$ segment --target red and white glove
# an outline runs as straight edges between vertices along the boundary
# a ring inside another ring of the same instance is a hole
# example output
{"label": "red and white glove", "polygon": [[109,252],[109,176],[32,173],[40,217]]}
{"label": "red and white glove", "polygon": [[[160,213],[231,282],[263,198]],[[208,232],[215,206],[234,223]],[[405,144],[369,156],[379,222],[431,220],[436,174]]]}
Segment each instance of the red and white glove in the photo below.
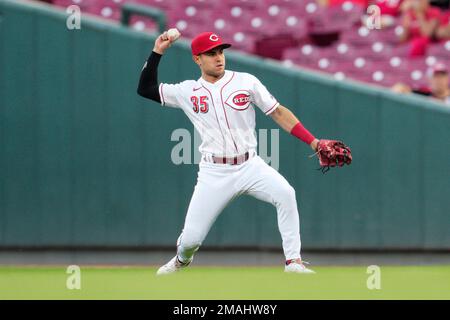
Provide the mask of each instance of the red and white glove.
{"label": "red and white glove", "polygon": [[352,156],[350,148],[340,141],[334,140],[329,140],[323,139],[319,140],[316,153],[319,159],[320,166],[319,170],[320,170],[324,173],[328,171],[330,167],[334,167],[337,166],[341,167],[345,164],[350,165],[352,161]]}

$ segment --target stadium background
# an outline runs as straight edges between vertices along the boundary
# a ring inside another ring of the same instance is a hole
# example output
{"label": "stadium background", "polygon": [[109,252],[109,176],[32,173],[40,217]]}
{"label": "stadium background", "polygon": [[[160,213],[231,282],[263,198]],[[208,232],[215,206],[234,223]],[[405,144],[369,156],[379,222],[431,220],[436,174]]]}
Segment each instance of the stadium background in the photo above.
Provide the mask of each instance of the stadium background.
{"label": "stadium background", "polygon": [[[138,7],[129,5],[124,8],[133,14],[129,22],[132,28],[119,22],[121,5],[115,2],[113,22],[85,13],[81,2],[82,17],[81,30],[68,30],[66,26],[67,14],[63,8],[35,2],[0,0],[0,251],[3,264],[93,263],[126,264],[143,263],[157,265],[172,255],[196,178],[197,165],[173,165],[170,156],[175,143],[169,139],[175,128],[193,129],[184,114],[175,110],[163,110],[156,104],[137,97],[136,90],[140,70],[153,45],[157,24],[135,14]],[[255,34],[251,49],[240,45],[227,53],[227,68],[255,74],[283,104],[291,108],[317,136],[340,138],[352,147],[354,162],[352,166],[323,175],[315,170],[317,163],[308,157],[310,150],[288,135],[280,132],[280,171],[296,189],[300,207],[302,240],[306,256],[315,257],[322,264],[364,264],[371,261],[419,264],[447,261],[450,247],[449,182],[448,165],[450,158],[447,134],[450,128],[450,107],[423,97],[396,94],[383,87],[311,70],[294,64],[292,59],[277,60],[253,55],[258,50],[271,53]],[[239,198],[222,213],[204,243],[205,254],[199,264],[273,264],[282,262],[281,247],[274,207],[249,198]],[[159,74],[162,82],[176,82],[198,76],[198,72],[189,55],[189,39],[185,38],[173,45],[164,58]],[[269,34],[266,42],[277,48],[297,39]],[[404,56],[408,66],[399,73],[399,81],[415,72],[408,67],[420,65]],[[299,41],[282,54],[304,53],[306,43]],[[277,128],[270,120],[258,114],[258,128]],[[93,4],[101,17],[104,10],[103,1],[83,1]],[[177,26],[168,15],[166,28]],[[429,56],[420,58],[425,68]],[[181,2],[188,7],[197,2]],[[391,253],[401,253],[390,261]],[[412,76],[411,81],[425,81]],[[361,256],[373,252],[376,256]]]}

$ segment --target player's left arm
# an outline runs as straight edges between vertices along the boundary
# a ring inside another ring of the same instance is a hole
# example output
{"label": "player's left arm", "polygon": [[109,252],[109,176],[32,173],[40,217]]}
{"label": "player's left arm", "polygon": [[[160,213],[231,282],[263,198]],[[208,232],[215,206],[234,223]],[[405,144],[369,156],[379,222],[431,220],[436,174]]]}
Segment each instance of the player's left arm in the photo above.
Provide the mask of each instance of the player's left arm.
{"label": "player's left arm", "polygon": [[270,115],[275,122],[283,129],[291,134],[295,136],[304,142],[310,145],[310,146],[316,152],[319,140],[312,135],[303,125],[293,113],[287,108],[281,105],[279,105]]}

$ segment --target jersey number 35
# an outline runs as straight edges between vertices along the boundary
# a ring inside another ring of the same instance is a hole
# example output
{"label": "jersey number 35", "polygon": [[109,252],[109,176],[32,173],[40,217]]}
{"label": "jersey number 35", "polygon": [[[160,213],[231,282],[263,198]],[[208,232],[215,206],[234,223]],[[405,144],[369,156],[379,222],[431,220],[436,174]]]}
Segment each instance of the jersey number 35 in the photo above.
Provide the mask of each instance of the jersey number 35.
{"label": "jersey number 35", "polygon": [[199,113],[199,112],[203,113],[207,113],[209,108],[208,105],[207,101],[206,103],[207,97],[208,96],[201,96],[199,97],[195,96],[191,96],[191,101],[193,104],[193,110],[195,113]]}

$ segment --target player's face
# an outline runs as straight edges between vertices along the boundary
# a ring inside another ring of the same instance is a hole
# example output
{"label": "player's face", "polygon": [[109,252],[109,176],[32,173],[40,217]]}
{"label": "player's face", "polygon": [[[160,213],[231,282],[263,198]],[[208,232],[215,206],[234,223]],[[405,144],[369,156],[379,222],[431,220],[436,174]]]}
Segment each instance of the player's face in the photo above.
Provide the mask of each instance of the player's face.
{"label": "player's face", "polygon": [[449,77],[448,73],[443,72],[439,72],[435,74],[434,74],[432,78],[431,79],[431,88],[433,92],[442,93],[440,92],[445,92],[449,86]]}
{"label": "player's face", "polygon": [[223,48],[219,47],[194,57],[195,62],[198,64],[204,74],[213,77],[218,77],[222,76],[225,70],[225,56],[223,50]]}

